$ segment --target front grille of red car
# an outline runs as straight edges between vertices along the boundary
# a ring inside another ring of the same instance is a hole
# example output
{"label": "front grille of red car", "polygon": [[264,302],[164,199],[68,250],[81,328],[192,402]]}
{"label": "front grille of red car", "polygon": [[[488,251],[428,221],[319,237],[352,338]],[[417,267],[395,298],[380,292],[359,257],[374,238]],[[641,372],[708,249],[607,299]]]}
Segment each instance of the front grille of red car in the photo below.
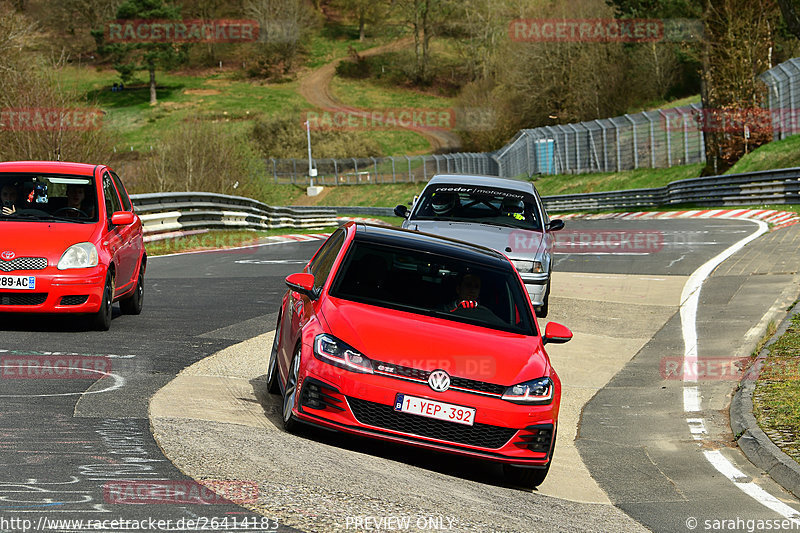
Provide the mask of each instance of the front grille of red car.
{"label": "front grille of red car", "polygon": [[[373,368],[376,373],[384,376],[407,380],[422,383],[426,383],[432,371],[428,371],[377,361],[373,361]],[[506,386],[459,377],[451,376],[450,383],[450,388],[462,392],[473,393],[497,397],[501,397],[507,388]]]}
{"label": "front grille of red car", "polygon": [[31,306],[43,304],[47,298],[47,293],[0,293],[0,305],[8,305]]}
{"label": "front grille of red car", "polygon": [[489,449],[498,449],[502,447],[513,437],[517,430],[508,428],[477,423],[471,426],[395,411],[391,405],[385,405],[355,398],[347,397],[348,402],[354,415],[359,422],[363,424],[407,434],[426,437],[448,442]]}
{"label": "front grille of red car", "polygon": [[4,261],[0,260],[0,271],[9,272],[20,270],[44,270],[47,266],[47,258],[29,257],[18,257],[20,258],[15,258],[9,261]]}

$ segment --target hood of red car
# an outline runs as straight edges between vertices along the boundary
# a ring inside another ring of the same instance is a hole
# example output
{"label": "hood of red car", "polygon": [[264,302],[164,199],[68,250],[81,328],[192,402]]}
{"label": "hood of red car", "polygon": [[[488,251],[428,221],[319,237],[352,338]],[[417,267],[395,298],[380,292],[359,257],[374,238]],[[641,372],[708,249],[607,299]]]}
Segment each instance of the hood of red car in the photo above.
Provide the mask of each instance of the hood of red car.
{"label": "hood of red car", "polygon": [[0,220],[0,258],[6,252],[12,252],[15,257],[46,257],[57,261],[68,246],[81,242],[91,242],[97,227],[96,224],[89,224],[29,221],[23,222]]}
{"label": "hood of red car", "polygon": [[442,369],[454,376],[507,386],[548,375],[549,362],[541,344],[541,338],[500,331],[437,318],[347,301],[335,298],[327,298],[322,305],[321,311],[332,334],[373,360],[429,371]]}

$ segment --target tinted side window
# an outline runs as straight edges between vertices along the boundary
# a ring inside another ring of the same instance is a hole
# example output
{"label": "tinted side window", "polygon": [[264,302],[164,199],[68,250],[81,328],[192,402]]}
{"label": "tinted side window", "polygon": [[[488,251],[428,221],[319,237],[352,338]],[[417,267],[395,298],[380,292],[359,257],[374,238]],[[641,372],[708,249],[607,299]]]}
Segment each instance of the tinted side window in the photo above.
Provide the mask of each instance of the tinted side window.
{"label": "tinted side window", "polygon": [[106,210],[107,210],[107,216],[110,218],[112,214],[118,211],[122,211],[122,206],[111,178],[107,172],[103,176],[103,186]]}
{"label": "tinted side window", "polygon": [[118,175],[112,172],[111,175],[122,202],[122,205],[125,211],[132,211],[132,204],[125,188],[120,179]]}
{"label": "tinted side window", "polygon": [[333,263],[344,243],[345,237],[345,231],[340,229],[333,234],[319,250],[310,266],[310,273],[314,275],[315,281],[315,289],[321,288],[325,283],[330,273]]}

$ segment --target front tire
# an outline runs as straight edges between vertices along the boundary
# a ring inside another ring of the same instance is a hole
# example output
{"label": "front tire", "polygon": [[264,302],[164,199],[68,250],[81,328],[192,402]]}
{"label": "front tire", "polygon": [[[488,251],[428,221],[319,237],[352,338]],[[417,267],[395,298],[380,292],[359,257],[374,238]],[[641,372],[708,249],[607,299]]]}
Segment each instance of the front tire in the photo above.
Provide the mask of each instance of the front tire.
{"label": "front tire", "polygon": [[276,327],[272,348],[267,367],[267,388],[269,393],[274,394],[280,394],[280,387],[278,381],[278,373],[277,360],[280,331],[281,326],[279,317]]}
{"label": "front tire", "polygon": [[92,318],[92,325],[95,330],[102,331],[108,331],[110,328],[112,316],[112,310],[114,287],[114,282],[111,273],[109,272],[106,277],[106,281],[102,295],[102,299],[100,308]]}
{"label": "front tire", "polygon": [[550,460],[545,468],[539,469],[525,468],[507,464],[503,464],[504,477],[512,484],[523,487],[533,489],[537,487],[545,480],[552,462],[555,449],[557,434],[554,430],[552,444],[550,450]]}
{"label": "front tire", "polygon": [[550,463],[548,463],[547,467],[540,469],[523,468],[505,464],[503,466],[504,476],[511,484],[533,489],[539,486],[545,479],[549,471]]}
{"label": "front tire", "polygon": [[550,283],[548,280],[547,286],[543,300],[543,304],[535,308],[537,318],[546,318],[548,313],[549,307]]}
{"label": "front tire", "polygon": [[283,426],[286,431],[292,433],[297,429],[298,421],[294,416],[292,410],[295,402],[299,372],[301,353],[301,347],[298,346],[290,365],[284,389],[282,414]]}

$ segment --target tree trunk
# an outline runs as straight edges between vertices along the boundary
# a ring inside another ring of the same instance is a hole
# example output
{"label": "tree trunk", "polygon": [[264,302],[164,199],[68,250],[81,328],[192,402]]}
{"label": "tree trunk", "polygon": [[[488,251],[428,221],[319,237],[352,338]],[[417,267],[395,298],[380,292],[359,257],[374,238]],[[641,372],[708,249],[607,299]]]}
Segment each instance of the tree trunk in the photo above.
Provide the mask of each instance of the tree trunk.
{"label": "tree trunk", "polygon": [[156,85],[155,72],[155,68],[151,67],[149,70],[150,80],[150,105],[156,105],[157,103]]}
{"label": "tree trunk", "polygon": [[800,3],[796,0],[778,0],[779,5],[788,30],[796,37],[800,39]]}
{"label": "tree trunk", "polygon": [[367,8],[362,8],[359,14],[359,41],[363,42],[365,38],[365,23],[366,14],[365,9]]}

